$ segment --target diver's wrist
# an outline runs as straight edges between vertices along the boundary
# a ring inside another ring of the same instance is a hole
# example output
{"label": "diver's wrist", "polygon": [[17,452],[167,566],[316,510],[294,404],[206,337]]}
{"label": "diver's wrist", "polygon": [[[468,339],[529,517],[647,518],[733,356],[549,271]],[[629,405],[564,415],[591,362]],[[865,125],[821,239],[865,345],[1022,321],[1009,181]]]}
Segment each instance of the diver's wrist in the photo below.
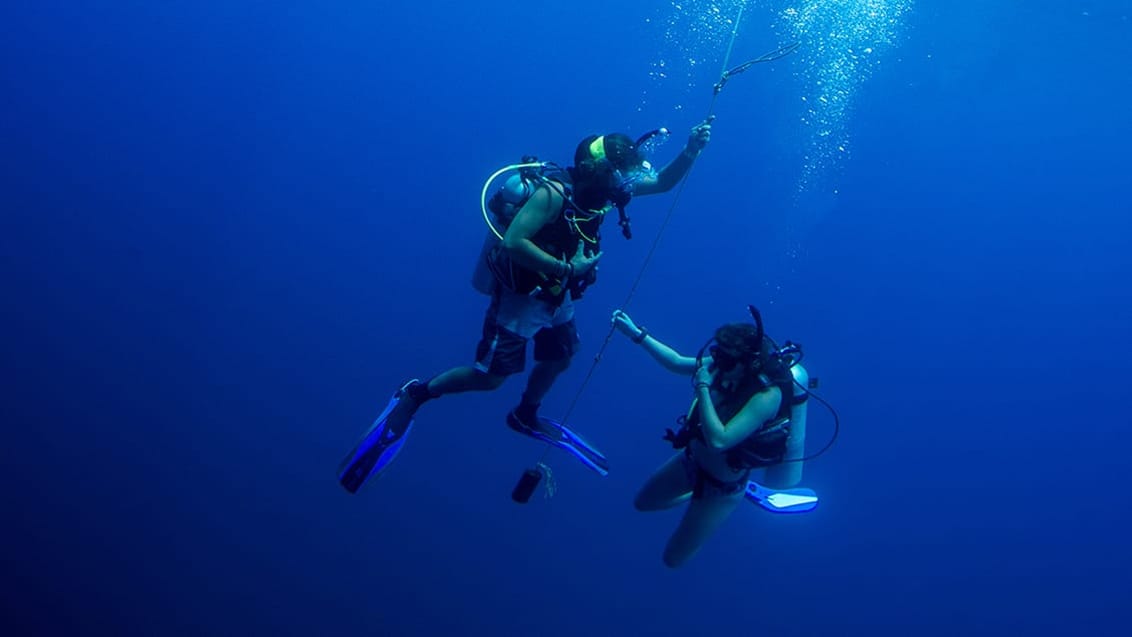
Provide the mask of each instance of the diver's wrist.
{"label": "diver's wrist", "polygon": [[639,345],[643,343],[645,339],[649,336],[648,329],[642,326],[638,328],[638,332],[637,335],[631,337],[632,342]]}
{"label": "diver's wrist", "polygon": [[555,262],[553,276],[560,279],[565,279],[572,278],[575,270],[574,266],[571,262],[563,260],[559,260]]}
{"label": "diver's wrist", "polygon": [[693,149],[686,146],[681,153],[682,156],[689,160],[693,161],[697,159],[701,151],[698,149]]}

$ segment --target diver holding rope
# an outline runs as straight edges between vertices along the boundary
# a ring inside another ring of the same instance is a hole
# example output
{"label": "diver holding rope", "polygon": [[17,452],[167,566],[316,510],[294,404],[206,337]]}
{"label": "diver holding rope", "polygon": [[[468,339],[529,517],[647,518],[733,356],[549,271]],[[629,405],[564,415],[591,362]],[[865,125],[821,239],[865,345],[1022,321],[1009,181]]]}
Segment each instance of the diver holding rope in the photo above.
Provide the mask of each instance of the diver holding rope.
{"label": "diver holding rope", "polygon": [[620,133],[587,136],[576,147],[573,166],[563,169],[552,163],[525,162],[516,179],[508,180],[491,201],[495,222],[485,215],[491,230],[474,279],[477,289],[491,297],[473,364],[454,367],[426,380],[411,379],[395,392],[389,404],[338,468],[339,483],[353,494],[370,478],[381,473],[401,450],[419,407],[440,396],[471,391],[492,391],[525,368],[528,342],[533,341],[535,362],[519,404],[505,416],[509,428],[570,452],[587,467],[604,476],[609,470],[606,458],[562,423],[538,416],[539,405],[560,374],[567,369],[580,344],[574,317],[574,304],[595,281],[597,265],[602,256],[600,227],[608,213],[616,210],[622,235],[631,238],[630,220],[625,210],[631,198],[668,192],[682,181],[712,137],[710,119],[692,128],[685,146],[676,157],[658,170],[649,162],[653,149],[670,135],[663,127],[635,139]]}

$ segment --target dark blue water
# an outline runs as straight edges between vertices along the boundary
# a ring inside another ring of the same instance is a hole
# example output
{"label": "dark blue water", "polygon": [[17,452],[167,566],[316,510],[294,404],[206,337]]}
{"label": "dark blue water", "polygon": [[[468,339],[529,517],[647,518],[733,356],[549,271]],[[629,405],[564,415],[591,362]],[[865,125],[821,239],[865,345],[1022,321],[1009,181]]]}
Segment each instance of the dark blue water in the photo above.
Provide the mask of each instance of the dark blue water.
{"label": "dark blue water", "polygon": [[[518,507],[507,494],[542,449],[502,425],[523,384],[515,377],[495,394],[448,396],[423,409],[405,451],[388,475],[351,497],[334,482],[337,463],[401,381],[472,361],[486,300],[467,285],[483,234],[476,203],[485,176],[528,152],[565,163],[587,133],[672,127],[668,158],[707,110],[724,47],[697,51],[704,63],[660,81],[649,70],[684,53],[662,34],[675,9],[591,2],[542,8],[519,2],[455,5],[427,0],[395,9],[379,3],[218,2],[10,3],[0,13],[0,246],[4,371],[0,454],[5,634],[220,635],[983,635],[1126,634],[1130,580],[1127,386],[1132,379],[1132,234],[1129,189],[1131,2],[914,3],[866,76],[848,78],[853,106],[838,121],[851,146],[799,187],[815,138],[800,101],[824,34],[815,32],[796,56],[734,78],[716,102],[714,137],[677,201],[672,193],[633,202],[634,240],[607,228],[600,280],[578,307],[583,350],[544,406],[561,415],[575,397],[674,200],[678,206],[628,309],[655,334],[684,351],[696,349],[719,323],[742,320],[747,302],[761,306],[772,336],[804,343],[807,366],[840,414],[844,431],[832,452],[807,466],[805,482],[824,500],[812,514],[780,518],[745,505],[685,568],[666,570],[659,554],[680,513],[639,514],[630,506],[636,489],[671,450],[658,437],[688,405],[688,388],[622,339],[611,342],[570,420],[609,454],[615,471],[603,480],[554,453],[557,496]],[[775,17],[788,3],[752,2],[736,43],[737,59],[784,43]],[[831,419],[811,410],[811,448],[831,433]]]}

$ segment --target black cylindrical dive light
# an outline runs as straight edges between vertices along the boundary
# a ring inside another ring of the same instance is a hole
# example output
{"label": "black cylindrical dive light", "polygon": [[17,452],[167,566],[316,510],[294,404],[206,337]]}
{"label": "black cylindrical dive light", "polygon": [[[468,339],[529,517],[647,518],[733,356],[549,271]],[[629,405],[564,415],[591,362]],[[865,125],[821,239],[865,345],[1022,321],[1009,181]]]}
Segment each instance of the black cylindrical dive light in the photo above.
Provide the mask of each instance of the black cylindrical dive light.
{"label": "black cylindrical dive light", "polygon": [[518,503],[527,503],[543,477],[543,473],[541,467],[527,468],[519,479],[512,492],[512,499]]}

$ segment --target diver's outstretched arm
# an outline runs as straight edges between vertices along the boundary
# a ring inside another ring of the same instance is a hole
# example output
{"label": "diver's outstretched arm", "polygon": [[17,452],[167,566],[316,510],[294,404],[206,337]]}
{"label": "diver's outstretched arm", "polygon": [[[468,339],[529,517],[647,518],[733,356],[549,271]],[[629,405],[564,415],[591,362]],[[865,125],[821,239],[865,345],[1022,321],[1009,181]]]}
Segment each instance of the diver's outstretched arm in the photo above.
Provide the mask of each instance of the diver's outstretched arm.
{"label": "diver's outstretched arm", "polygon": [[711,134],[711,123],[715,116],[709,116],[706,120],[692,128],[688,141],[681,153],[658,172],[655,177],[644,179],[635,186],[634,195],[644,195],[664,193],[673,189],[686,175],[699,155],[709,142]]}
{"label": "diver's outstretched arm", "polygon": [[619,331],[627,336],[634,342],[642,346],[651,356],[655,360],[668,370],[681,375],[690,376],[696,368],[696,358],[684,356],[650,334],[646,328],[636,325],[626,313],[620,310],[615,310],[612,317],[613,324]]}

